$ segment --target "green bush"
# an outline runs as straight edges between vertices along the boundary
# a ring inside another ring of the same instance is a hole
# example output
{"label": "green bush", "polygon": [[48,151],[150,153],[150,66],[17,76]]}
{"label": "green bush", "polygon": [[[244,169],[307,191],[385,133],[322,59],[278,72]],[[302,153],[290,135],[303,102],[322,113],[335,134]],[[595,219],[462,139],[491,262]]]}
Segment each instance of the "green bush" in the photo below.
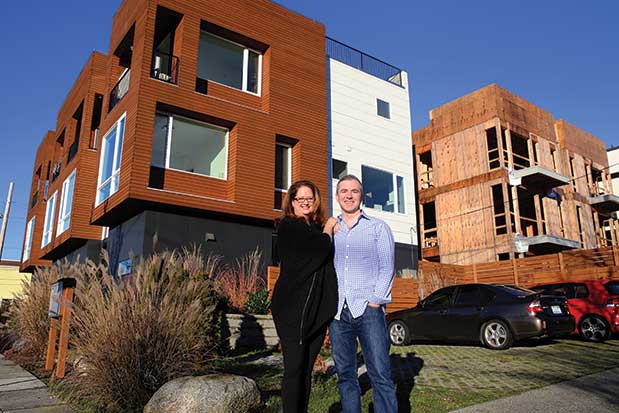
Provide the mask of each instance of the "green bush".
{"label": "green bush", "polygon": [[267,314],[271,303],[268,296],[268,289],[262,288],[254,293],[252,292],[248,294],[248,299],[246,304],[245,309],[248,313],[257,314]]}

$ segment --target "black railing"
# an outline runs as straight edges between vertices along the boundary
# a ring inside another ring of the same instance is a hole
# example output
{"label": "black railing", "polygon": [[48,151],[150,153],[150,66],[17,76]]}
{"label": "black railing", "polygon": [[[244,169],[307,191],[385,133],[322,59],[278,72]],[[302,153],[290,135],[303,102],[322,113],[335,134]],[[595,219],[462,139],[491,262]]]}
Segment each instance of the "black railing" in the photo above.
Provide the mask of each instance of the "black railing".
{"label": "black railing", "polygon": [[327,56],[348,65],[356,68],[364,72],[402,87],[402,71],[398,68],[360,51],[331,38],[326,37],[326,52]]}
{"label": "black railing", "polygon": [[178,73],[179,57],[163,52],[154,51],[153,62],[151,72],[151,77],[160,80],[177,85],[178,79]]}
{"label": "black railing", "polygon": [[38,201],[38,194],[39,194],[38,190],[33,194],[30,208],[34,208]]}
{"label": "black railing", "polygon": [[68,153],[68,158],[67,163],[71,162],[71,161],[75,156],[77,154],[79,142],[79,138],[77,135],[73,143],[70,147]]}
{"label": "black railing", "polygon": [[112,110],[118,103],[128,92],[129,89],[130,75],[131,70],[127,70],[122,76],[112,90],[110,94],[109,107],[108,112]]}
{"label": "black railing", "polygon": [[54,166],[52,170],[52,182],[54,182],[58,177],[60,175],[62,162],[60,159]]}

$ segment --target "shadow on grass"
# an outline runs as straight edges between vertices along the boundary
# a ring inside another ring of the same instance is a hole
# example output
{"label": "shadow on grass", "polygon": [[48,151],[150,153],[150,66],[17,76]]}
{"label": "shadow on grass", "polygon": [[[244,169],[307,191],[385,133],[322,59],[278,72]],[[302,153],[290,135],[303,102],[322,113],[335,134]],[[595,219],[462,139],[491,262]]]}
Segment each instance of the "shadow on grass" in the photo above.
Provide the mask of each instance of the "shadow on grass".
{"label": "shadow on grass", "polygon": [[[390,361],[393,381],[395,385],[396,394],[398,405],[398,413],[411,413],[412,409],[410,401],[410,396],[413,390],[415,383],[415,379],[419,374],[423,367],[424,361],[413,352],[403,354],[390,354]],[[371,380],[367,372],[359,375],[359,383],[361,390],[361,396],[365,395],[371,388]],[[341,402],[336,402],[329,407],[328,413],[336,413],[342,410]],[[368,412],[373,413],[374,409],[373,402],[370,402]],[[362,359],[359,365],[363,364]]]}

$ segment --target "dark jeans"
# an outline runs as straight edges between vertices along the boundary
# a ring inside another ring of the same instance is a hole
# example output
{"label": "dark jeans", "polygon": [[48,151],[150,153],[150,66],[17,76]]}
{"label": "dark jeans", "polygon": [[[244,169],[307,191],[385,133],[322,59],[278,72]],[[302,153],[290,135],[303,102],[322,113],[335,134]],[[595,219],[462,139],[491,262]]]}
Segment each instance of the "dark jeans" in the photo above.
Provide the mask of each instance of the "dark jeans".
{"label": "dark jeans", "polygon": [[324,341],[327,327],[326,324],[320,331],[303,341],[300,345],[298,340],[293,340],[281,339],[281,343],[284,362],[284,374],[282,382],[282,404],[284,413],[296,413],[307,412],[308,403],[310,394],[312,371],[315,361]]}
{"label": "dark jeans", "polygon": [[391,375],[389,353],[390,343],[388,337],[385,315],[383,309],[368,306],[362,316],[354,319],[346,305],[340,316],[340,320],[333,320],[330,325],[329,330],[332,352],[338,377],[338,385],[343,413],[361,413],[361,404],[360,400],[361,392],[357,374],[357,360],[356,356],[357,344],[356,340],[359,339],[368,374],[373,390],[374,413],[397,413],[397,401],[394,384]]}

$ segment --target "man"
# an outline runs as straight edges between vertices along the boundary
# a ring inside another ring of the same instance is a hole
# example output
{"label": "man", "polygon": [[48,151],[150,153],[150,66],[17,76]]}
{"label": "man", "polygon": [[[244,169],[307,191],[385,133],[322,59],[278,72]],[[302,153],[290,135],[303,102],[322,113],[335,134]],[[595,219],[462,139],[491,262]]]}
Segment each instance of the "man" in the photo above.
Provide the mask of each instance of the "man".
{"label": "man", "polygon": [[361,413],[361,391],[358,380],[356,352],[358,338],[373,389],[374,412],[379,413],[397,413],[397,403],[395,390],[391,375],[389,352],[390,347],[385,316],[385,305],[391,301],[391,291],[394,274],[394,239],[389,226],[382,220],[368,216],[361,208],[362,186],[361,181],[352,174],[340,178],[336,188],[336,199],[343,213],[338,217],[338,229],[334,235],[335,251],[335,266],[337,275],[339,299],[337,313],[329,328],[329,332],[338,380],[338,386],[343,413]]}

